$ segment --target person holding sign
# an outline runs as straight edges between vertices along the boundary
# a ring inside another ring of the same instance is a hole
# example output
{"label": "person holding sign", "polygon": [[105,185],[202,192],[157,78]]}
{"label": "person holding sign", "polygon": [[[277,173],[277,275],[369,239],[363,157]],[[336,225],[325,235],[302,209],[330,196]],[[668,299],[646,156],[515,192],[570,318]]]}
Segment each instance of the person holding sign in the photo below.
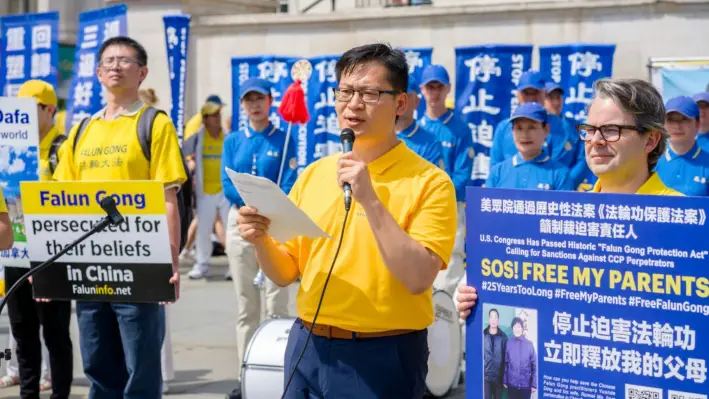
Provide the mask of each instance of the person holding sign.
{"label": "person holding sign", "polygon": [[[581,142],[572,126],[559,116],[549,114],[547,122],[549,126],[549,134],[546,141],[545,151],[550,155],[552,160],[559,162],[570,169],[570,182],[573,187],[577,187],[583,179],[586,169]],[[517,151],[513,138],[511,119],[507,119],[497,124],[493,137],[493,145],[490,152],[491,168],[497,164],[516,155]],[[545,104],[546,93],[545,88],[545,79],[540,72],[530,70],[521,75],[517,88],[517,97],[520,104],[535,102],[541,104]]]}
{"label": "person holding sign", "polygon": [[[598,180],[591,192],[672,196],[681,196],[682,194],[667,187],[653,169],[666,150],[665,109],[661,95],[653,85],[640,79],[617,79],[603,78],[594,84],[594,98],[589,108],[588,123],[578,125],[579,134],[584,143],[586,159],[590,168]],[[476,289],[462,283],[456,296],[458,310],[462,319],[467,318],[478,298]]]}
{"label": "person holding sign", "polygon": [[549,134],[548,115],[544,107],[537,103],[532,102],[519,105],[513,113],[511,118],[514,143],[518,151],[513,157],[495,165],[491,170],[485,185],[486,187],[555,190],[573,190],[572,184],[569,178],[570,170],[562,164],[551,159],[544,146],[546,138]]}
{"label": "person holding sign", "polygon": [[[60,181],[102,181],[151,180],[163,182],[173,268],[174,273],[169,282],[174,285],[176,298],[179,298],[179,275],[177,261],[180,241],[177,190],[187,180],[175,127],[165,113],[156,113],[150,133],[150,145],[144,153],[137,128],[141,116],[148,108],[139,100],[138,91],[148,72],[148,57],[144,47],[131,38],[119,36],[104,41],[97,54],[97,77],[106,91],[106,107],[73,127],[67,140],[68,145],[53,177]],[[160,398],[162,389],[161,366],[161,350],[165,327],[164,314],[159,303],[134,303],[77,301],[76,307],[84,372],[91,384],[90,398]],[[106,147],[116,149],[112,151],[100,151]],[[83,133],[78,137],[78,130],[83,126]]]}
{"label": "person holding sign", "polygon": [[[434,321],[432,286],[439,271],[446,267],[453,250],[457,217],[454,185],[445,172],[418,156],[395,136],[395,119],[407,110],[408,67],[404,53],[383,44],[371,44],[347,50],[336,63],[335,69],[338,85],[335,90],[336,110],[340,127],[354,131],[353,151],[324,157],[308,166],[298,178],[288,197],[330,236],[326,238],[296,237],[284,243],[276,242],[269,234],[270,220],[258,214],[258,209],[248,206],[239,208],[238,227],[242,238],[252,244],[264,274],[282,287],[301,279],[297,300],[298,318],[290,330],[284,365],[285,376],[294,376],[285,394],[286,398],[320,397],[335,398],[420,398],[424,396],[428,354],[427,329]],[[346,183],[352,189],[351,213],[346,218],[343,189]]]}
{"label": "person holding sign", "polygon": [[693,96],[693,99],[699,108],[700,115],[699,118],[699,127],[696,140],[700,147],[705,151],[709,151],[709,128],[709,92],[701,92]]}
{"label": "person holding sign", "polygon": [[[71,301],[58,301],[34,300],[31,280],[21,285],[7,303],[12,336],[16,343],[16,354],[17,368],[19,372],[20,396],[24,398],[38,397],[40,390],[51,388],[55,397],[66,398],[70,394],[73,377],[73,352],[70,334]],[[50,84],[40,80],[28,80],[20,88],[16,97],[36,99],[37,105],[37,114],[40,143],[39,154],[39,177],[41,181],[50,180],[66,137],[56,129],[53,119],[56,110],[57,98],[54,88]],[[6,283],[9,288],[27,272],[25,268],[6,267],[5,272]],[[42,370],[47,368],[51,378],[47,379]],[[43,346],[46,346],[48,357],[43,358]],[[44,339],[40,339],[40,331]]]}
{"label": "person holding sign", "polygon": [[658,161],[655,170],[664,184],[686,195],[697,196],[709,196],[709,186],[707,182],[709,178],[709,153],[699,147],[696,138],[699,125],[699,108],[692,98],[687,96],[679,96],[669,100],[666,105],[666,115],[665,127],[669,133],[668,147],[663,155]]}
{"label": "person holding sign", "polygon": [[433,286],[452,294],[464,274],[465,244],[465,188],[470,180],[472,172],[474,152],[472,138],[470,130],[455,114],[454,110],[446,108],[446,98],[451,89],[450,79],[447,70],[441,65],[433,64],[424,69],[422,75],[420,89],[426,101],[426,113],[420,121],[421,125],[433,133],[441,143],[445,170],[453,181],[456,192],[458,222],[456,230],[457,232],[454,250],[448,267],[441,270]]}
{"label": "person holding sign", "polygon": [[413,75],[409,75],[408,96],[408,104],[406,112],[399,117],[396,122],[397,137],[406,144],[409,148],[428,161],[444,170],[445,166],[442,156],[442,148],[440,143],[432,133],[424,129],[414,118],[414,113],[418,106],[420,100],[418,96],[419,85]]}
{"label": "person holding sign", "polygon": [[[278,184],[285,193],[289,193],[297,177],[296,147],[295,140],[291,139],[286,144],[286,134],[271,123],[268,118],[273,99],[271,92],[271,84],[266,80],[252,77],[241,84],[241,104],[248,117],[248,124],[245,130],[230,134],[224,141],[224,149],[222,154],[221,179],[225,195],[231,205],[227,218],[226,252],[239,305],[236,326],[238,376],[249,341],[261,321],[261,298],[260,287],[253,283],[260,269],[253,243],[243,239],[239,233],[238,212],[245,204],[227,174],[225,168],[264,177]],[[265,283],[267,317],[287,316],[288,292],[267,279]],[[227,396],[231,399],[241,397],[240,384]],[[286,157],[286,161],[281,169],[282,157]]]}

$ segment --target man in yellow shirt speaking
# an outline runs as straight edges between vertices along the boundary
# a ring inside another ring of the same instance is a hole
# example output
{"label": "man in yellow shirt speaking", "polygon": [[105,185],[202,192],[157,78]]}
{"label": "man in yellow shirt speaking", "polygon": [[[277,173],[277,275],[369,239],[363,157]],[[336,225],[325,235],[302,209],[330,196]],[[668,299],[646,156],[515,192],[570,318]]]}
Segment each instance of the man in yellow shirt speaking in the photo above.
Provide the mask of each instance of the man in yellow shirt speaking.
{"label": "man in yellow shirt speaking", "polygon": [[[164,183],[166,207],[174,274],[170,282],[176,285],[176,292],[179,297],[179,277],[177,262],[180,235],[177,190],[187,180],[175,127],[166,114],[156,114],[152,127],[148,160],[142,149],[137,129],[138,119],[147,108],[138,98],[138,90],[148,73],[146,50],[134,40],[127,37],[113,37],[103,43],[97,54],[97,75],[106,92],[106,107],[89,118],[73,127],[54,176],[56,180],[71,181],[152,180]],[[161,365],[161,348],[165,329],[163,310],[158,303],[128,303],[77,301],[76,307],[84,372],[91,384],[89,397],[105,399],[160,398],[162,390]],[[107,146],[126,150],[105,152],[95,150]],[[77,137],[78,128],[83,122],[86,126],[81,136]]]}
{"label": "man in yellow shirt speaking", "polygon": [[[408,67],[403,53],[383,44],[372,44],[350,49],[335,64],[338,87],[334,90],[339,127],[353,129],[355,138],[353,151],[323,158],[307,167],[298,178],[289,195],[291,200],[332,238],[298,237],[283,243],[277,242],[268,235],[269,220],[259,215],[258,210],[248,206],[239,208],[238,226],[242,237],[254,245],[258,261],[265,275],[278,285],[286,286],[301,278],[297,301],[298,318],[290,331],[285,358],[286,385],[292,372],[292,383],[286,390],[286,398],[318,397],[337,398],[420,398],[424,395],[428,355],[427,328],[433,321],[432,284],[439,271],[449,263],[455,238],[457,214],[453,183],[443,170],[425,160],[406,147],[395,135],[395,121],[407,108]],[[349,213],[345,211],[343,189],[344,184],[350,184],[353,202]]]}

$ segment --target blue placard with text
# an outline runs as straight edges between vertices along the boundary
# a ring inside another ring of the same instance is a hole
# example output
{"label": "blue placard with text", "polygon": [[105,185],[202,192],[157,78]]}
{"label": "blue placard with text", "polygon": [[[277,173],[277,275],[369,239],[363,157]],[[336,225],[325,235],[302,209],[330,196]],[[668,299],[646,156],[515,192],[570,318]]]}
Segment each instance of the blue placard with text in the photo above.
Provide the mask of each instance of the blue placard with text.
{"label": "blue placard with text", "polygon": [[709,325],[709,249],[707,219],[709,200],[702,198],[497,189],[469,187],[467,193],[467,268],[468,284],[478,288],[479,302],[467,321],[466,366],[467,398],[483,398],[485,390],[527,395],[532,398],[675,399],[706,399],[709,392],[707,369]]}
{"label": "blue placard with text", "polygon": [[104,41],[116,36],[125,36],[127,32],[126,5],[120,4],[109,7],[82,12],[79,17],[73,74],[67,104],[66,129],[68,133],[73,125],[101,110],[106,105],[105,92],[98,78],[97,69],[99,65],[98,52]]}
{"label": "blue placard with text", "polygon": [[0,18],[0,90],[3,96],[15,97],[23,83],[31,79],[39,79],[47,82],[56,88],[58,76],[59,54],[59,12],[53,12],[13,15],[4,16]]}

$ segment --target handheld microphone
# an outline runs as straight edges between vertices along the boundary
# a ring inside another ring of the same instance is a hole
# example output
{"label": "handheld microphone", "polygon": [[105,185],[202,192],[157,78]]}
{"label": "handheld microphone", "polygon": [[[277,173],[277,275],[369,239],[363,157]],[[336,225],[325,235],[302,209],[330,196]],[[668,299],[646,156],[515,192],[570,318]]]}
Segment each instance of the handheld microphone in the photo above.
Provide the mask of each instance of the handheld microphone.
{"label": "handheld microphone", "polygon": [[[346,128],[341,131],[340,138],[341,143],[343,148],[343,153],[351,152],[353,148],[353,144],[355,139],[355,135],[353,130],[349,128]],[[349,211],[351,206],[352,196],[351,188],[349,183],[344,183],[344,193],[345,207],[346,211]]]}
{"label": "handheld microphone", "polygon": [[124,222],[124,218],[117,209],[116,201],[110,196],[106,196],[101,200],[100,205],[102,209],[106,212],[109,220],[110,220],[110,224],[115,226],[120,224]]}

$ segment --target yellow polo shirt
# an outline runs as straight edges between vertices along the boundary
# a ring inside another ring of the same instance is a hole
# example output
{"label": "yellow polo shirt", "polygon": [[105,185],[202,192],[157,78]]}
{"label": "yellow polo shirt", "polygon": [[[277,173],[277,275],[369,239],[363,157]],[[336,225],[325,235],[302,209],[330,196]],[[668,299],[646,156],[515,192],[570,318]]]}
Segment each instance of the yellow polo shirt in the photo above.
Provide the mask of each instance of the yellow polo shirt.
{"label": "yellow polo shirt", "polygon": [[[652,195],[671,196],[684,196],[679,192],[667,187],[661,180],[657,174],[653,172],[650,177],[638,190],[636,194]],[[601,188],[600,181],[597,181],[592,190],[592,192],[600,192]]]}
{"label": "yellow polo shirt", "polygon": [[2,189],[0,186],[0,213],[8,213],[7,205],[5,200],[4,195],[2,191]]}
{"label": "yellow polo shirt", "polygon": [[[43,181],[52,180],[52,175],[50,168],[49,156],[52,142],[59,136],[63,135],[55,125],[45,136],[40,142],[39,173],[39,179]],[[65,140],[60,147],[57,154],[58,159],[61,159],[65,148],[66,140]]]}
{"label": "yellow polo shirt", "polygon": [[158,113],[153,125],[151,148],[151,162],[147,160],[143,154],[137,134],[137,120],[146,107],[139,102],[112,120],[103,119],[104,110],[94,115],[76,145],[76,151],[72,150],[79,124],[73,126],[64,151],[54,174],[54,179],[60,181],[75,180],[86,181],[109,180],[154,180],[163,182],[167,186],[181,185],[186,179],[175,128],[167,115]]}
{"label": "yellow polo shirt", "polygon": [[[412,295],[389,271],[378,249],[376,240],[362,206],[353,200],[340,252],[327,288],[317,322],[359,332],[372,332],[399,329],[426,329],[433,321],[432,288],[419,295]],[[454,186],[445,172],[417,155],[400,142],[396,147],[367,165],[373,186],[381,202],[397,222],[410,236],[440,257],[445,268],[451,258],[456,232],[457,211]],[[301,281],[296,301],[299,318],[312,322],[327,274],[335,254],[345,213],[342,189],[338,186],[336,178],[340,154],[334,154],[313,163],[302,172],[289,194],[290,199],[329,235],[331,239],[300,237],[293,239],[284,244],[300,271]]]}
{"label": "yellow polo shirt", "polygon": [[205,130],[204,135],[202,156],[203,184],[203,189],[205,194],[210,195],[218,194],[222,191],[221,174],[221,162],[224,140],[223,132],[220,132],[219,138],[214,138]]}

